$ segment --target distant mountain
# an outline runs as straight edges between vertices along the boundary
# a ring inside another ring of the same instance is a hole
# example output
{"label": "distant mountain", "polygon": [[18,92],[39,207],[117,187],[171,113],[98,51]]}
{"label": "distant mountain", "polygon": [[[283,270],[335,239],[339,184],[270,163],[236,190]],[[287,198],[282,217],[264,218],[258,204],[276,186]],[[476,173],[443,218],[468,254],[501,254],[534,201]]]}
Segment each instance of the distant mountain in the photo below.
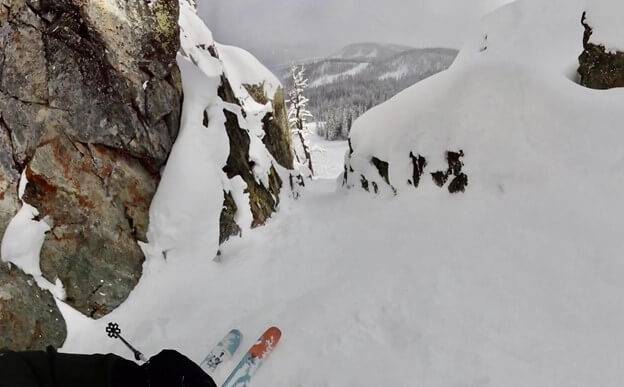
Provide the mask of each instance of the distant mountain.
{"label": "distant mountain", "polygon": [[[318,121],[325,122],[325,125],[318,125],[319,133],[329,139],[347,138],[352,123],[357,117],[374,106],[384,102],[406,88],[428,77],[446,69],[453,63],[458,51],[453,49],[441,48],[417,49],[398,45],[370,43],[359,43],[347,46],[327,58],[309,60],[298,63],[305,66],[309,85],[307,96],[310,100],[310,110]],[[289,65],[283,65],[273,69],[287,89],[290,85]]]}
{"label": "distant mountain", "polygon": [[331,56],[331,58],[340,59],[362,60],[377,61],[385,60],[403,52],[408,51],[413,49],[413,47],[389,44],[369,43],[357,43],[346,46],[339,51]]}

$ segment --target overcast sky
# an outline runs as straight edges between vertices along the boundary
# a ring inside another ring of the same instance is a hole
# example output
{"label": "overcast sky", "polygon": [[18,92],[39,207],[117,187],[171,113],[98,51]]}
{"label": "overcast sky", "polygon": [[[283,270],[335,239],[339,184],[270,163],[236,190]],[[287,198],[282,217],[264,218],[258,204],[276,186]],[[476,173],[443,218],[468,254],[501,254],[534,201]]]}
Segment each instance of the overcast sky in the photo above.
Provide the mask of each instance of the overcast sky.
{"label": "overcast sky", "polygon": [[268,64],[275,64],[284,61],[330,54],[347,44],[361,42],[395,43],[418,47],[442,46],[460,48],[464,38],[483,15],[510,0],[199,0],[200,13],[213,32],[216,40],[222,43],[240,46],[252,52]]}

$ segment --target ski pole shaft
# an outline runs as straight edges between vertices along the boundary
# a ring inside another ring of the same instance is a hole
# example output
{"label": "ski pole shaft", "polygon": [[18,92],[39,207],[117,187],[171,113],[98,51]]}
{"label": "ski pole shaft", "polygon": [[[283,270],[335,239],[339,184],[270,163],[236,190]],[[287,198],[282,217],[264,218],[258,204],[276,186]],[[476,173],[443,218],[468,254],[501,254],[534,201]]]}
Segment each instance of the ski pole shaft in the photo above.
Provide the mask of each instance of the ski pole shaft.
{"label": "ski pole shaft", "polygon": [[146,362],[147,360],[143,354],[135,348],[120,335],[119,334],[119,339],[132,351],[136,360]]}

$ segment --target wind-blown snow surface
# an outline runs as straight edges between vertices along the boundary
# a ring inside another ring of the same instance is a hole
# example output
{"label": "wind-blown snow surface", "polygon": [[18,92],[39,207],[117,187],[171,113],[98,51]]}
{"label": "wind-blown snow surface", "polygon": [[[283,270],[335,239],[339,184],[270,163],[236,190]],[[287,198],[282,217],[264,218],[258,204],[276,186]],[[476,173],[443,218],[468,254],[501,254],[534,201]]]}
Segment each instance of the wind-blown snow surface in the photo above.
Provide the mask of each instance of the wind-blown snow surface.
{"label": "wind-blown snow surface", "polygon": [[[284,333],[281,343],[254,379],[254,387],[383,386],[584,386],[620,386],[624,378],[624,264],[622,257],[624,168],[623,90],[589,91],[572,82],[570,70],[581,50],[581,0],[520,1],[495,13],[484,23],[483,34],[488,33],[488,49],[481,53],[482,35],[467,44],[460,61],[449,70],[416,86],[359,119],[352,137],[355,154],[351,161],[357,172],[375,174],[367,168],[372,154],[390,161],[390,178],[400,194],[376,196],[357,190],[343,191],[333,179],[308,182],[308,190],[297,203],[284,199],[279,213],[266,226],[225,244],[221,263],[212,262],[213,251],[200,250],[147,260],[142,280],[127,302],[104,320],[93,321],[63,309],[70,322],[66,351],[111,352],[129,355],[119,343],[105,339],[104,328],[107,321],[119,321],[128,339],[150,356],[163,348],[177,348],[198,362],[227,331],[236,326],[245,334],[244,349],[269,325],[279,325]],[[426,174],[419,188],[408,187],[409,149],[429,157],[432,169],[443,166],[443,151],[464,148],[469,184],[466,194],[452,196],[434,186]],[[215,378],[221,382],[236,362],[225,363]]]}

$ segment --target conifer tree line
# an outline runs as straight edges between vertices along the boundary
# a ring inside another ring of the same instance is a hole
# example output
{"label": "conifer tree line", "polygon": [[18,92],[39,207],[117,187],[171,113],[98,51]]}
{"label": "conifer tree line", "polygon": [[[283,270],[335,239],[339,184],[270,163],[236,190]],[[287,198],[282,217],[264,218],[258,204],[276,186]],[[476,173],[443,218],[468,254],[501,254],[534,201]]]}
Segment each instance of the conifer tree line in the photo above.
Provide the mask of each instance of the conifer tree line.
{"label": "conifer tree line", "polygon": [[[326,59],[299,65],[299,69],[305,66],[304,70],[312,82],[306,82],[305,96],[307,100],[307,111],[313,116],[308,118],[308,122],[317,122],[316,129],[318,135],[328,140],[347,140],[356,119],[372,108],[388,100],[400,92],[418,82],[447,68],[455,58],[457,51],[448,49],[417,49],[400,54],[388,60],[371,62],[354,60]],[[293,79],[290,68],[276,70],[289,90],[293,88]],[[369,63],[364,69],[356,73],[349,73],[363,63]],[[346,74],[336,78],[335,74]]]}
{"label": "conifer tree line", "polygon": [[411,78],[368,79],[364,74],[353,76],[344,77],[333,83],[309,88],[306,93],[309,99],[309,110],[320,124],[317,128],[318,135],[330,140],[347,140],[354,121],[368,110],[386,101],[404,89],[418,81]]}

